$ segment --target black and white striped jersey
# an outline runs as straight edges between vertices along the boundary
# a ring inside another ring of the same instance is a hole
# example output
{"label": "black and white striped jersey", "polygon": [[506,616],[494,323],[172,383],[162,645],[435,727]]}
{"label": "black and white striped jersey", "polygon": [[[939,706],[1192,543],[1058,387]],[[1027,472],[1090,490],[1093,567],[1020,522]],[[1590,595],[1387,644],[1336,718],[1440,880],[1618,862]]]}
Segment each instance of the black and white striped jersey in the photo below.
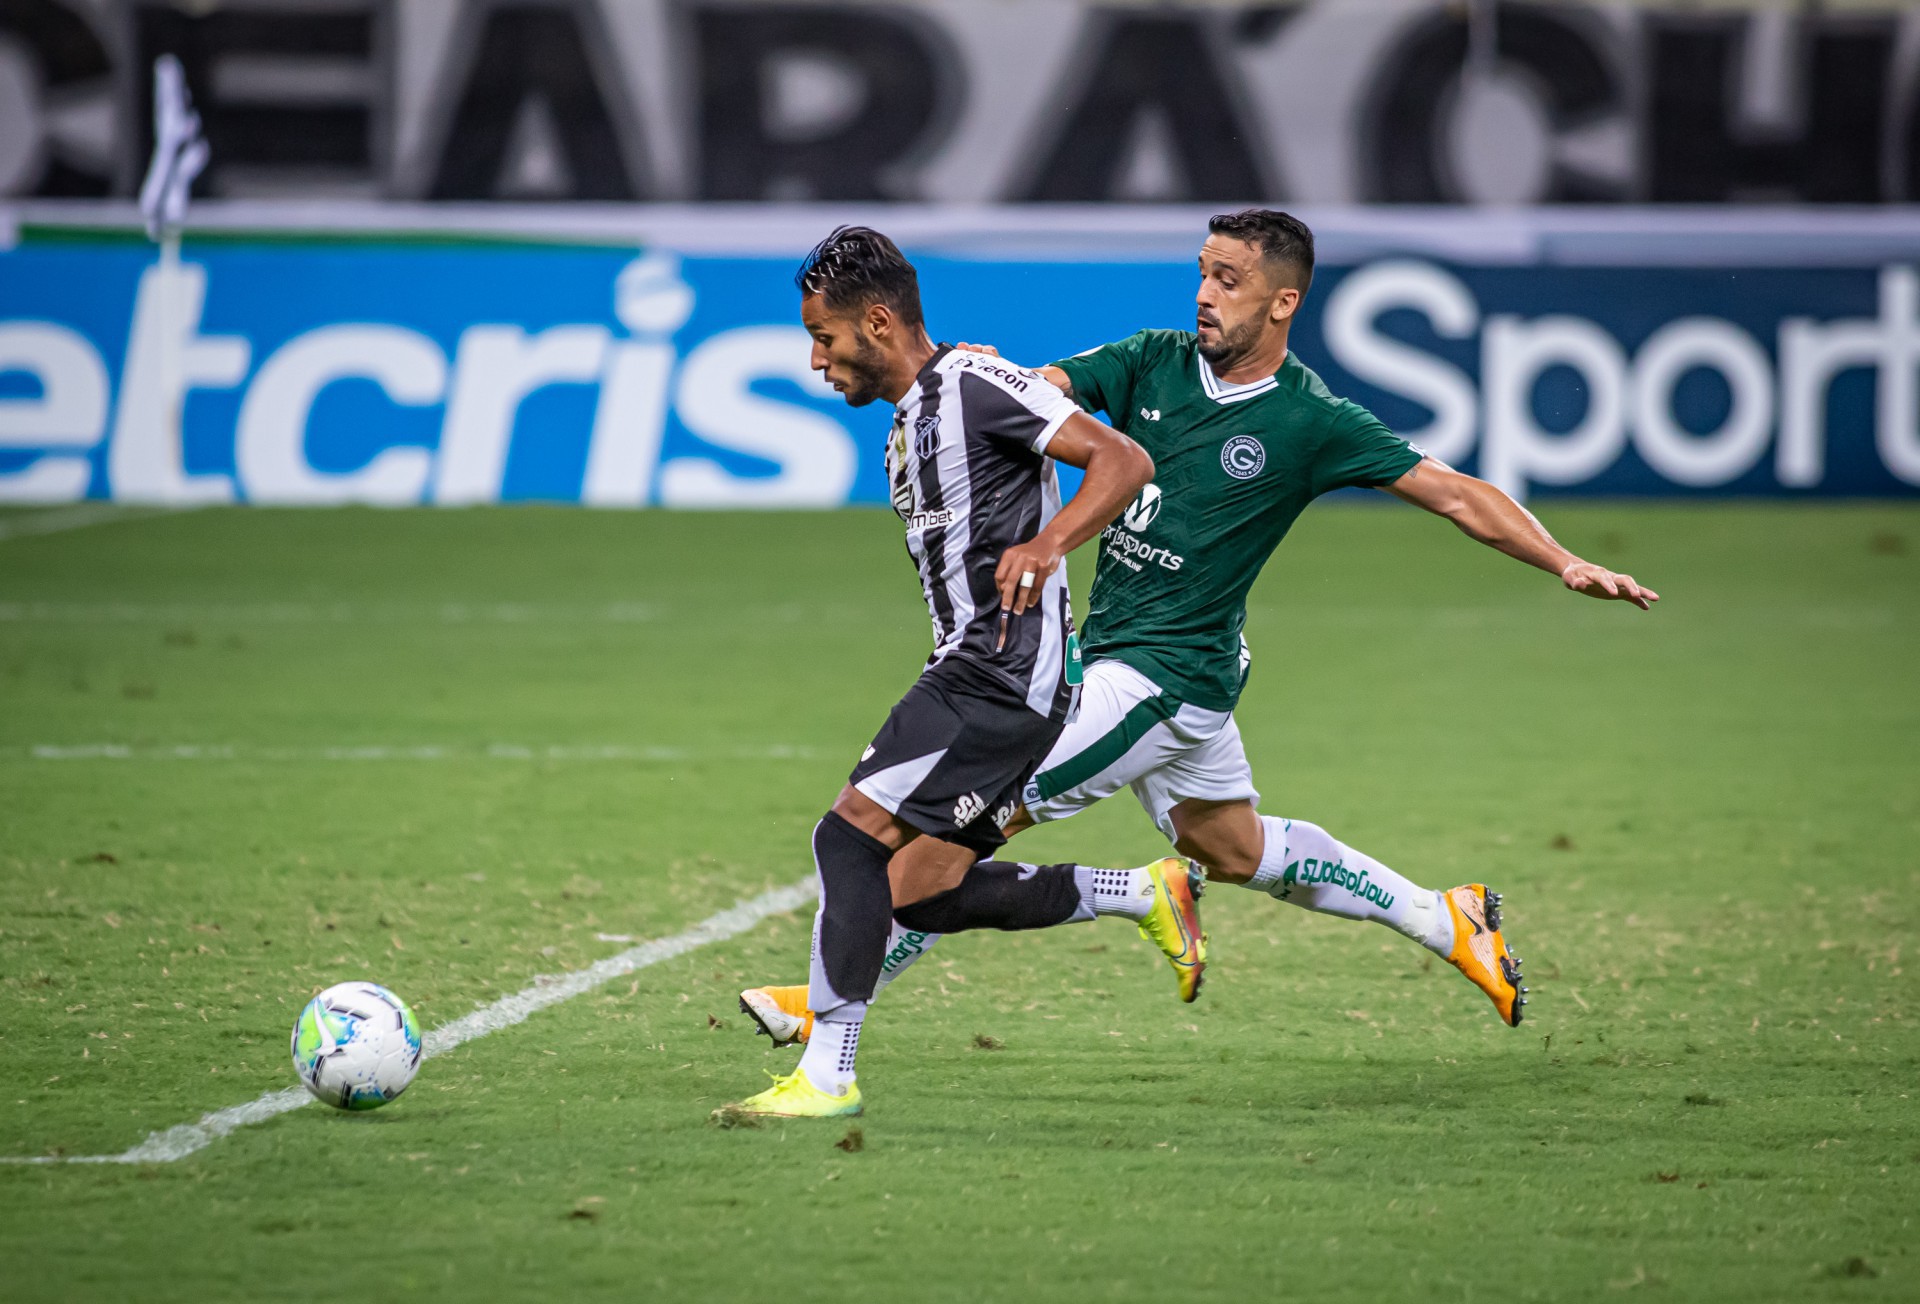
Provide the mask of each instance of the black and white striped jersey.
{"label": "black and white striped jersey", "polygon": [[934,646],[928,665],[956,659],[977,667],[1033,710],[1054,720],[1068,719],[1078,693],[1079,657],[1064,562],[1046,582],[1038,601],[1008,623],[1005,646],[996,651],[1001,617],[995,570],[1007,547],[1033,538],[1061,508],[1055,464],[1043,454],[1057,430],[1079,408],[1039,374],[987,355],[942,346],[916,377],[913,388],[898,406],[886,453],[893,507],[906,524],[906,545],[918,569],[932,621]]}

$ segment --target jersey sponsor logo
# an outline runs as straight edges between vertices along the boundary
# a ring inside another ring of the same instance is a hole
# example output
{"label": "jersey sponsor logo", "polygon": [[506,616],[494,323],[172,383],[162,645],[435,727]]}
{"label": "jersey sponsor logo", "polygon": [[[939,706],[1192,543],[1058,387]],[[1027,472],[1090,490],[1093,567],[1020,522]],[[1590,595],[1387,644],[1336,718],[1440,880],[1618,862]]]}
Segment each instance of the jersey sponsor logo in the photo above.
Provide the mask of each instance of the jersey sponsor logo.
{"label": "jersey sponsor logo", "polygon": [[1184,564],[1184,557],[1164,547],[1156,548],[1146,543],[1134,534],[1122,528],[1124,522],[1106,526],[1101,535],[1104,554],[1137,573],[1149,565],[1155,565],[1167,571],[1179,571]]}
{"label": "jersey sponsor logo", "polygon": [[936,510],[913,513],[906,518],[909,531],[929,530],[951,525],[956,518],[956,512],[952,509],[944,508]]}
{"label": "jersey sponsor logo", "polygon": [[957,801],[953,810],[954,822],[957,827],[963,827],[977,820],[986,811],[986,802],[975,793],[968,793]]}
{"label": "jersey sponsor logo", "polygon": [[1122,519],[1127,529],[1139,533],[1144,533],[1158,516],[1163,504],[1162,492],[1156,484],[1150,483],[1143,487],[1139,496],[1124,512]]}
{"label": "jersey sponsor logo", "polygon": [[992,818],[996,827],[1003,828],[1011,818],[1016,807],[1014,802],[1007,802],[996,808]]}
{"label": "jersey sponsor logo", "polygon": [[940,438],[940,418],[937,413],[918,417],[914,424],[915,435],[914,444],[914,454],[922,462],[930,460],[938,453]]}
{"label": "jersey sponsor logo", "polygon": [[1142,407],[1140,410],[1140,415],[1142,419],[1154,422],[1160,421],[1162,416],[1161,410]]}
{"label": "jersey sponsor logo", "polygon": [[1029,387],[1029,380],[1039,380],[1037,373],[1025,369],[1006,366],[985,355],[962,351],[953,355],[961,365],[970,370],[999,379],[1009,388],[1017,392],[1025,393]]}
{"label": "jersey sponsor logo", "polygon": [[1037,782],[1031,781],[1024,788],[1022,794],[1022,801],[1030,809],[1041,801],[1041,791]]}
{"label": "jersey sponsor logo", "polygon": [[1227,441],[1223,448],[1221,460],[1223,468],[1231,477],[1242,480],[1251,479],[1261,471],[1266,459],[1265,450],[1258,440],[1251,436],[1239,435]]}

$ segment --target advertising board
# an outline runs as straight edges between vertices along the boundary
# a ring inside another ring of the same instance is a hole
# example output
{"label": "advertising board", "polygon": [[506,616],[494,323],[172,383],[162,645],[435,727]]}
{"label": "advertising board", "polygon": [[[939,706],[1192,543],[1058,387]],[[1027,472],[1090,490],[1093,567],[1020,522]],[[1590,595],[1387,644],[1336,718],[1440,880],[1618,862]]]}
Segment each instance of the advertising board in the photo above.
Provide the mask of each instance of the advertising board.
{"label": "advertising board", "polygon": [[[0,501],[453,505],[526,499],[630,507],[821,507],[885,501],[880,452],[888,408],[848,409],[811,374],[791,276],[799,255],[837,217],[788,211],[736,222],[734,239],[700,232],[697,213],[655,239],[509,238],[483,231],[218,229],[189,235],[177,260],[119,232],[27,223],[0,257]],[[1551,239],[1503,243],[1481,223],[1477,242],[1379,232],[1359,220],[1321,224],[1325,254],[1292,344],[1328,383],[1440,457],[1526,495],[1915,495],[1920,483],[1920,274],[1895,237],[1853,240],[1857,261],[1836,260],[1817,223],[1798,262],[1779,240],[1724,244],[1730,263],[1678,263],[1665,236],[1612,228],[1601,263],[1565,259]],[[1063,253],[1057,231],[995,229],[980,221],[900,227],[921,271],[929,323],[939,338],[993,341],[1012,360],[1037,365],[1149,327],[1189,327],[1204,214],[1175,209],[1104,232],[1091,215]]]}

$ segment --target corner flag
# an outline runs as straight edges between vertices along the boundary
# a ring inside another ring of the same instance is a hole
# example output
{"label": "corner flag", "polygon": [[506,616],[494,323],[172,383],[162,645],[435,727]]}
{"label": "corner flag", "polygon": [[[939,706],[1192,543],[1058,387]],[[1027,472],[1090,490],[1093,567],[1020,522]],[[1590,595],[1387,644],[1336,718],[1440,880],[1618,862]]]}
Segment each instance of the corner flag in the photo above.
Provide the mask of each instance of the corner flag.
{"label": "corner flag", "polygon": [[201,133],[201,122],[188,97],[182,67],[175,55],[160,55],[154,66],[154,153],[138,199],[149,237],[157,241],[184,221],[191,184],[209,160],[209,148]]}

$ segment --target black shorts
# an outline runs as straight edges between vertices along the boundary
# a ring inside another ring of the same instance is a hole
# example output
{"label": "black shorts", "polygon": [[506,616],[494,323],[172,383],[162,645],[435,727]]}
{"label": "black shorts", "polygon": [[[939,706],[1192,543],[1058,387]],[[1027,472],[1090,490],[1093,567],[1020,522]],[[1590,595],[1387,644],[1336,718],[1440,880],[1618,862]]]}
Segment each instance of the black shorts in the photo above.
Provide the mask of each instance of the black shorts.
{"label": "black shorts", "polygon": [[849,778],[855,788],[921,833],[955,843],[988,856],[1007,841],[1000,829],[1019,802],[1022,791],[1065,727],[1035,712],[965,662],[949,659],[929,668],[896,705]]}

